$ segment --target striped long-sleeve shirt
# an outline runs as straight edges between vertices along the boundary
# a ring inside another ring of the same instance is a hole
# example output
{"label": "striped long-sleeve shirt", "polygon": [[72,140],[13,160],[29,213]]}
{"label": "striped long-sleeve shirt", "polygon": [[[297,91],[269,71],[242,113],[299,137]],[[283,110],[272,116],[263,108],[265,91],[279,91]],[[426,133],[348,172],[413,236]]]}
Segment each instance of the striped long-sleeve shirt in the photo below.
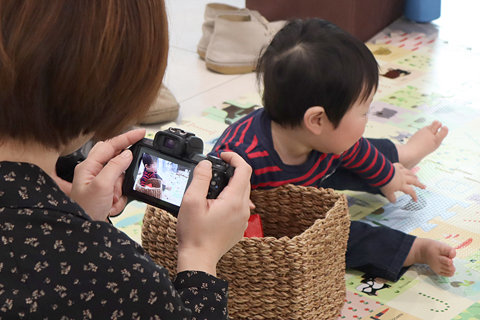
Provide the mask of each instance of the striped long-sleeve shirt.
{"label": "striped long-sleeve shirt", "polygon": [[237,153],[249,163],[253,170],[251,181],[252,189],[267,189],[276,187],[286,184],[321,187],[322,181],[334,173],[337,168],[343,167],[354,172],[363,178],[370,186],[381,187],[387,184],[394,177],[394,165],[366,139],[362,138],[358,141],[350,149],[339,155],[324,153],[314,150],[310,154],[307,161],[300,165],[287,165],[282,162],[273,145],[271,129],[271,121],[265,113],[263,109],[259,109],[229,126],[218,140],[210,154],[217,156],[223,151],[232,151]]}
{"label": "striped long-sleeve shirt", "polygon": [[144,170],[143,174],[140,180],[140,184],[141,186],[145,186],[147,181],[148,180],[157,176],[157,173],[155,172],[149,172],[146,170]]}

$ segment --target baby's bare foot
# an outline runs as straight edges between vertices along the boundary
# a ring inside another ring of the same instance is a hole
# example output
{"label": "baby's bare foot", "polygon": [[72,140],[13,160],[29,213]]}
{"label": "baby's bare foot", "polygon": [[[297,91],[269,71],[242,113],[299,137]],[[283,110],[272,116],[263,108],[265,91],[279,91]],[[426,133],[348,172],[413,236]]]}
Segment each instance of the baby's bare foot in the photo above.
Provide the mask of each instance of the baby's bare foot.
{"label": "baby's bare foot", "polygon": [[445,243],[436,240],[425,238],[416,238],[404,264],[404,266],[409,266],[415,263],[419,263],[428,264],[434,272],[441,276],[449,277],[453,276],[456,269],[453,263],[453,259],[456,254],[456,250]]}
{"label": "baby's bare foot", "polygon": [[448,128],[442,125],[439,121],[435,120],[431,125],[424,127],[411,136],[405,145],[396,145],[399,157],[399,162],[409,169],[411,169],[420,162],[423,158],[437,149],[441,144],[448,133]]}

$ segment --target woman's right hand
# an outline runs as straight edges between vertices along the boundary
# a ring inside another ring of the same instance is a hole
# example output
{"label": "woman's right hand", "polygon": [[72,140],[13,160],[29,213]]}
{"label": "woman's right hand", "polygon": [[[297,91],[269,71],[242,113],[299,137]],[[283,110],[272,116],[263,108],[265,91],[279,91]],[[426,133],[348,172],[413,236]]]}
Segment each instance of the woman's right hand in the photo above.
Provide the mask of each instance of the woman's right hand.
{"label": "woman's right hand", "polygon": [[178,255],[177,272],[190,270],[203,271],[212,275],[216,276],[216,265],[222,256],[241,239],[248,225],[250,210],[254,208],[250,200],[250,180],[252,169],[238,154],[231,152],[223,152],[221,158],[235,168],[234,174],[228,184],[216,199],[206,199],[212,174],[211,163],[206,160],[202,161],[196,166],[191,184],[184,195],[178,216],[177,225]]}

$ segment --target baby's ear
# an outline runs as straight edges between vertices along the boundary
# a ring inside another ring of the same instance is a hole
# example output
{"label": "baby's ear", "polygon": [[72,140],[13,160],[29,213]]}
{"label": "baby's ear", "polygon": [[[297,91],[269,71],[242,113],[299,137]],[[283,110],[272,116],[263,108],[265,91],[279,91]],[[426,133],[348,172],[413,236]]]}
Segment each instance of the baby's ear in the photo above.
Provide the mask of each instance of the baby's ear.
{"label": "baby's ear", "polygon": [[303,121],[306,128],[314,134],[318,135],[319,134],[320,134],[324,126],[328,120],[328,118],[323,107],[319,106],[313,106],[315,107],[311,107],[305,112]]}

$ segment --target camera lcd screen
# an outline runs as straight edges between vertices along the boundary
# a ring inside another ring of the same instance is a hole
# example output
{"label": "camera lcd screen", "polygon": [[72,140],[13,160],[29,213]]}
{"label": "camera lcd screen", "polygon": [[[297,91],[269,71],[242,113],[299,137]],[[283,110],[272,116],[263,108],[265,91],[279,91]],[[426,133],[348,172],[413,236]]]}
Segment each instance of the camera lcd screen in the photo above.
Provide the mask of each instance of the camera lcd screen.
{"label": "camera lcd screen", "polygon": [[[133,192],[137,193],[141,198],[148,199],[147,203],[155,204],[160,203],[167,207],[177,211],[182,201],[184,193],[191,181],[194,164],[177,159],[151,149],[141,147],[138,153],[138,162],[135,167],[134,174]],[[138,193],[142,194],[141,197]]]}

